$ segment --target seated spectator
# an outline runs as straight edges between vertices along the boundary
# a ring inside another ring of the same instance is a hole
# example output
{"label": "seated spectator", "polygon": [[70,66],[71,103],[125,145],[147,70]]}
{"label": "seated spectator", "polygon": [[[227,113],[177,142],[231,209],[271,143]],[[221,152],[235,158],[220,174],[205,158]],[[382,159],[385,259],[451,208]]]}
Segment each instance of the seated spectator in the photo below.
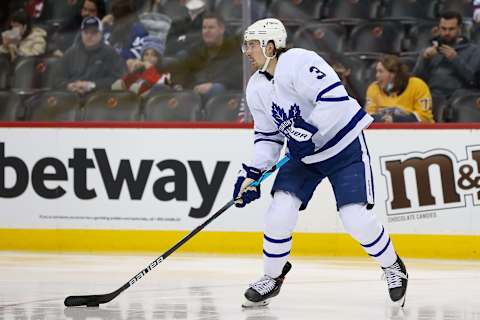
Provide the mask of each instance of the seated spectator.
{"label": "seated spectator", "polygon": [[387,55],[380,59],[376,66],[376,81],[371,84],[367,90],[367,98],[366,111],[373,116],[376,121],[383,122],[422,122],[433,123],[432,106],[432,98],[428,87],[423,80],[409,75],[407,66],[401,62],[397,56]]}
{"label": "seated spectator", "polygon": [[[240,89],[242,81],[242,58],[240,50],[238,48],[239,39],[224,39],[225,26],[222,18],[214,14],[206,14],[203,20],[202,35],[203,43],[196,48],[192,49],[185,61],[181,61],[179,65],[180,69],[178,72],[180,75],[178,82],[187,88],[191,89],[200,94],[204,103],[213,96],[228,90]],[[173,75],[176,76],[177,72]]]}
{"label": "seated spectator", "polygon": [[128,74],[115,82],[112,86],[112,90],[129,90],[141,96],[146,96],[152,88],[160,89],[168,89],[170,85],[170,74],[161,71],[162,58],[164,51],[164,46],[158,39],[151,37],[146,37],[144,40],[144,44],[142,50],[142,59],[131,59],[127,61]]}
{"label": "seated spectator", "polygon": [[459,13],[450,11],[441,14],[438,27],[440,35],[432,40],[432,45],[424,50],[419,56],[413,71],[413,73],[428,83],[433,96],[442,96],[448,99],[464,90],[468,90],[475,89],[475,75],[480,69],[480,48],[469,42],[467,38],[461,36],[462,22],[462,18]]}
{"label": "seated spectator", "polygon": [[110,89],[113,82],[124,74],[125,70],[125,61],[116,53],[114,49],[104,43],[102,33],[102,24],[98,17],[88,17],[83,20],[81,27],[81,40],[66,51],[65,55],[60,59],[58,67],[58,79],[57,88],[64,89],[80,94],[85,94],[97,89]]}
{"label": "seated spectator", "polygon": [[110,14],[102,18],[105,25],[104,35],[106,43],[110,45],[123,57],[125,61],[129,59],[140,59],[143,40],[148,34],[147,30],[139,20],[132,1],[130,0],[111,0]]}
{"label": "seated spectator", "polygon": [[28,16],[25,11],[21,10],[13,14],[10,20],[11,29],[7,30],[2,33],[2,46],[0,46],[0,53],[9,54],[12,61],[18,56],[37,56],[45,53],[46,47],[46,38],[47,34],[46,31],[38,27],[33,27],[31,19]]}
{"label": "seated spectator", "polygon": [[106,13],[106,9],[104,0],[83,0],[81,8],[77,16],[60,27],[49,43],[49,51],[53,53],[56,56],[61,57],[64,53],[75,41],[79,41],[80,37],[80,30],[81,22],[87,17],[97,17],[102,20]]}

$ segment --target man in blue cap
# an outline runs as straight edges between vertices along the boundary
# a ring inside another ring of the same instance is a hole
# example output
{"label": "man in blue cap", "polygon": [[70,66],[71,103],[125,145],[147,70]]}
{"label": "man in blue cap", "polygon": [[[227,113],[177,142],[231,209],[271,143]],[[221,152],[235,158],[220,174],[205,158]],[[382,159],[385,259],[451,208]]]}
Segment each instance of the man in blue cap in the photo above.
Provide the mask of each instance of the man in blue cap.
{"label": "man in blue cap", "polygon": [[68,49],[65,54],[61,59],[59,65],[59,80],[57,87],[63,89],[79,94],[85,94],[97,89],[109,89],[114,81],[122,76],[125,72],[125,62],[116,52],[113,48],[104,43],[102,33],[103,29],[102,24],[98,17],[87,17],[82,21],[81,28],[81,40]]}

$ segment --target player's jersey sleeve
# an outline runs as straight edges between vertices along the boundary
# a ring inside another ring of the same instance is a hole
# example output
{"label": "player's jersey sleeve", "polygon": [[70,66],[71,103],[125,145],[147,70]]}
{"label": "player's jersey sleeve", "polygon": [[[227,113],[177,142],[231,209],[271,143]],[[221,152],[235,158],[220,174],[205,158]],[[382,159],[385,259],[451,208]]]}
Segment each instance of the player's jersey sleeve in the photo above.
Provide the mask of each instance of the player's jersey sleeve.
{"label": "player's jersey sleeve", "polygon": [[315,107],[307,120],[319,129],[318,133],[322,136],[328,135],[327,133],[336,131],[345,125],[344,121],[350,120],[360,108],[356,100],[350,97],[333,68],[322,58],[312,51],[300,51],[301,56],[292,61],[292,67],[296,70],[293,80],[293,85],[296,92],[310,101]]}
{"label": "player's jersey sleeve", "polygon": [[284,136],[278,130],[271,117],[267,112],[269,109],[267,103],[271,103],[270,88],[270,82],[262,75],[257,72],[251,78],[248,83],[246,91],[246,100],[254,121],[254,155],[249,165],[261,169],[265,169],[271,167],[279,158],[284,142]]}
{"label": "player's jersey sleeve", "polygon": [[367,90],[366,99],[366,110],[368,114],[373,114],[377,112],[379,107],[378,102],[377,104],[378,98],[380,93],[378,85],[375,83],[371,83],[373,84],[370,84]]}
{"label": "player's jersey sleeve", "polygon": [[430,123],[434,122],[433,120],[432,107],[432,99],[430,91],[427,84],[422,80],[413,76],[411,79],[410,85],[412,85],[412,89],[414,96],[414,112],[417,118],[422,122],[426,122]]}

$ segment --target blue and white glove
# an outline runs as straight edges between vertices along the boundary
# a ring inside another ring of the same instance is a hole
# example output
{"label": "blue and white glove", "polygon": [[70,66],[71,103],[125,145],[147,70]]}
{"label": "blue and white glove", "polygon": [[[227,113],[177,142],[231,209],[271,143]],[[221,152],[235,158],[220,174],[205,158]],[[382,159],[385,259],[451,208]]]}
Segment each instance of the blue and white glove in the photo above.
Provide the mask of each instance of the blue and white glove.
{"label": "blue and white glove", "polygon": [[305,121],[300,117],[296,117],[292,119],[293,123],[288,130],[288,140],[287,144],[290,156],[291,159],[300,160],[304,157],[313,154],[315,150],[315,145],[312,140],[313,136],[319,129]]}
{"label": "blue and white glove", "polygon": [[251,183],[259,179],[262,175],[262,171],[256,168],[252,167],[242,164],[243,169],[240,170],[237,180],[234,186],[233,198],[235,201],[235,206],[240,208],[253,201],[260,198],[260,185],[255,187],[249,186]]}

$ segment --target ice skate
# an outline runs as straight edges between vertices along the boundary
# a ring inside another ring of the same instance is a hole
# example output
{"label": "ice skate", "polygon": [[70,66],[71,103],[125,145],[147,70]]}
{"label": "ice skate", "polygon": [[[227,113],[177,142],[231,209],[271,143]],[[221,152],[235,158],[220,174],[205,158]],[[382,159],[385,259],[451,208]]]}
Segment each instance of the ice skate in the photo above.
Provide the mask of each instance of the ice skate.
{"label": "ice skate", "polygon": [[383,268],[385,278],[387,282],[390,297],[394,305],[399,307],[403,307],[405,303],[406,292],[407,288],[408,278],[408,274],[405,266],[402,260],[397,255],[397,259],[395,263],[389,267]]}
{"label": "ice skate", "polygon": [[276,278],[273,278],[267,275],[265,275],[260,279],[256,282],[250,285],[250,286],[246,291],[244,295],[246,299],[242,306],[242,307],[247,308],[260,307],[265,306],[269,304],[270,299],[278,295],[286,275],[291,269],[291,264],[287,261],[284,267],[280,276]]}

